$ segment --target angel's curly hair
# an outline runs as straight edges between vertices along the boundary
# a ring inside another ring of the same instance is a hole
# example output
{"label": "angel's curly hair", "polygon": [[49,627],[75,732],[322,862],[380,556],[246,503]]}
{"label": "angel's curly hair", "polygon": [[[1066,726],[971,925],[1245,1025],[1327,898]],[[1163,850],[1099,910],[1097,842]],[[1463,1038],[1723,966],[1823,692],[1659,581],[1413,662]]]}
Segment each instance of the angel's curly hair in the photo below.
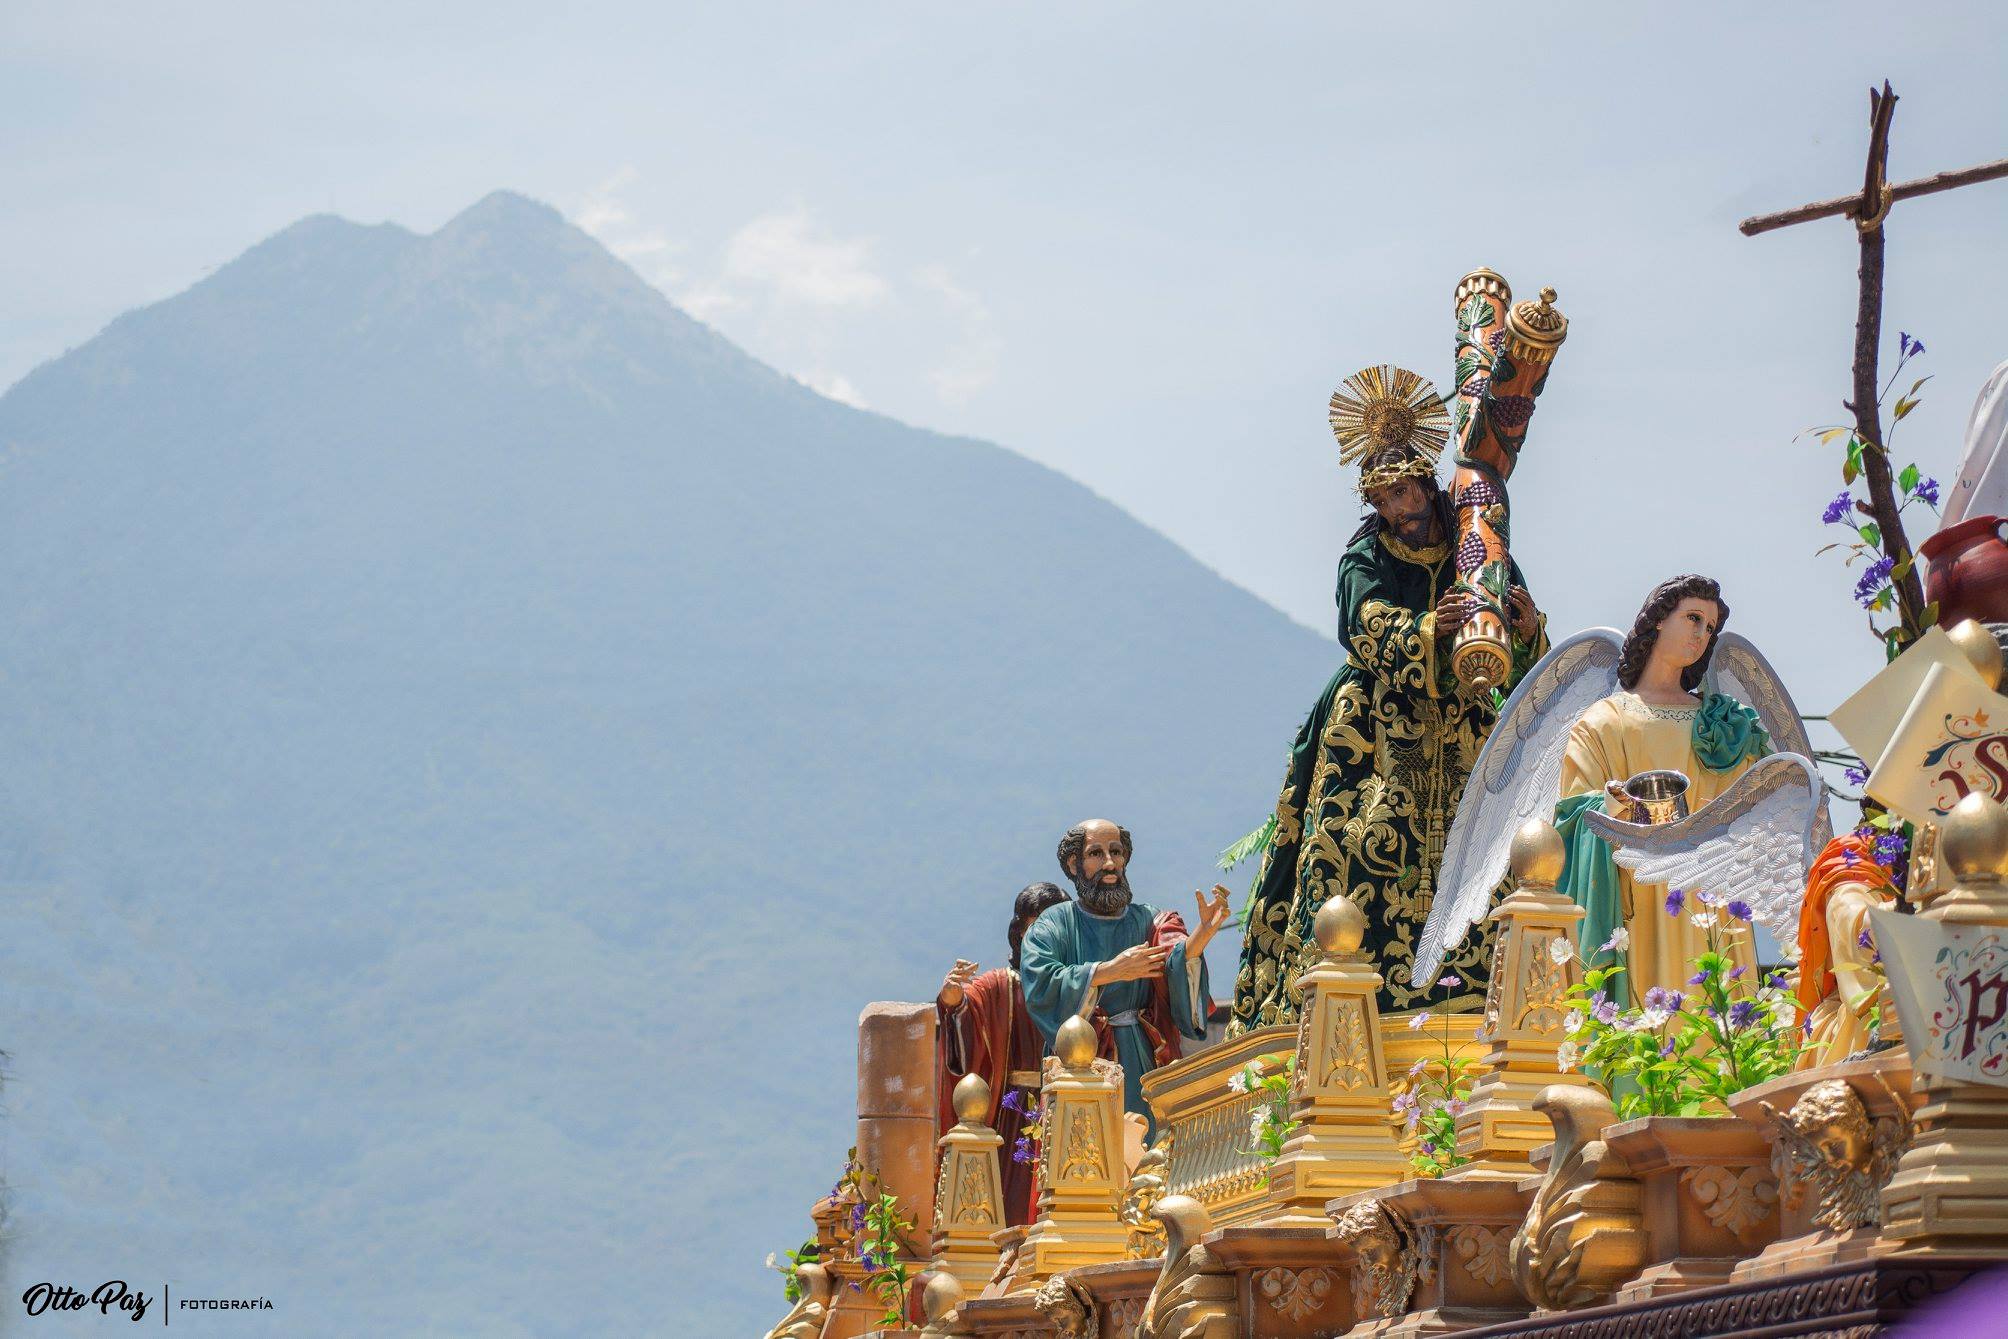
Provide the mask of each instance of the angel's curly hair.
{"label": "angel's curly hair", "polygon": [[1685,598],[1707,599],[1716,604],[1719,612],[1716,629],[1702,655],[1682,672],[1681,683],[1683,689],[1692,692],[1701,684],[1722,631],[1728,621],[1730,609],[1721,596],[1719,583],[1715,579],[1689,573],[1664,582],[1650,593],[1636,618],[1632,629],[1623,642],[1618,670],[1618,682],[1627,691],[1634,688],[1642,675],[1657,639],[1659,626]]}

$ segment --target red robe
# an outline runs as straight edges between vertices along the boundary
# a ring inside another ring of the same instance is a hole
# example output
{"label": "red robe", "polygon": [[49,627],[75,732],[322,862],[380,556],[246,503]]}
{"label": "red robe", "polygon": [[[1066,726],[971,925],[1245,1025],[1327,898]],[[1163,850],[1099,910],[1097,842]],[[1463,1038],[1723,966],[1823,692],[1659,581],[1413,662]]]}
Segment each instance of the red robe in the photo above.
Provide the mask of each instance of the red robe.
{"label": "red robe", "polygon": [[[963,1003],[953,1011],[937,1005],[940,1024],[937,1057],[938,1131],[944,1133],[956,1123],[952,1098],[955,1084],[964,1074],[975,1073],[987,1082],[992,1096],[987,1121],[1004,1139],[1000,1159],[1006,1225],[1026,1225],[1036,1218],[1035,1163],[1013,1157],[1027,1125],[1025,1113],[1037,1103],[1044,1043],[1026,1008],[1017,974],[1009,968],[996,968],[976,976],[965,989]],[[1017,1087],[1022,1088],[1014,1105],[1005,1107],[1005,1099]]]}

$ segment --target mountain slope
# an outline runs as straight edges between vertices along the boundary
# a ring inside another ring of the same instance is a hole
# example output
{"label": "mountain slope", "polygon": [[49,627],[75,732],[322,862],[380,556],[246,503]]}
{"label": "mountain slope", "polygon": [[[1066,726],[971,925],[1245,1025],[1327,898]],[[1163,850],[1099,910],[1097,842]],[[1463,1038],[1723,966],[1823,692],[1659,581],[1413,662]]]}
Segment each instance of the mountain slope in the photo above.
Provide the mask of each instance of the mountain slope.
{"label": "mountain slope", "polygon": [[[771,1323],[779,1293],[759,1257],[798,1240],[848,1141],[854,1018],[869,998],[925,998],[956,954],[997,961],[1011,892],[1055,871],[1051,846],[1069,821],[1104,812],[1134,829],[1139,895],[1186,908],[1215,851],[1270,804],[1289,734],[1330,667],[1334,650],[1075,483],[996,446],[924,432],[820,398],[689,319],[550,209],[496,194],[429,236],[314,217],[277,235],[178,297],[127,315],[0,401],[0,1045],[11,1054],[5,1173],[14,1188],[11,1286],[120,1277],[188,1296],[270,1297],[284,1333],[732,1333]],[[664,1315],[667,1296],[702,1298],[694,1314]]]}

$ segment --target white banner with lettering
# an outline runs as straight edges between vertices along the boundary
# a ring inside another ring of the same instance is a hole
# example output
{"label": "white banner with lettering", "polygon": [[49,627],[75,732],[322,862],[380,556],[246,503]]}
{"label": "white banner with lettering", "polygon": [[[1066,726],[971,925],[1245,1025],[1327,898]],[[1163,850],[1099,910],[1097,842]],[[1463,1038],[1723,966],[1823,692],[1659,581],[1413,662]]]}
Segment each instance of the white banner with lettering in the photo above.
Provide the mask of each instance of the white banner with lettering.
{"label": "white banner with lettering", "polygon": [[1871,911],[1874,932],[1915,1071],[1956,1080],[2008,1086],[2008,926],[1949,926],[1913,915],[1878,908]]}

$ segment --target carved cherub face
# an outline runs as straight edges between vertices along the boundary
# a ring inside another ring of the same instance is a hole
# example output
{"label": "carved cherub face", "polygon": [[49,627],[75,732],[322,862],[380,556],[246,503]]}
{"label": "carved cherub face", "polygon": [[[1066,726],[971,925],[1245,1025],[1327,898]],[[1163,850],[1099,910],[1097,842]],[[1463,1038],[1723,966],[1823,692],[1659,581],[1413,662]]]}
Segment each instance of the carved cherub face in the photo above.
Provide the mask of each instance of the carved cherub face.
{"label": "carved cherub face", "polygon": [[1860,1101],[1843,1081],[1831,1080],[1814,1086],[1805,1093],[1791,1111],[1792,1124],[1799,1134],[1813,1145],[1823,1159],[1834,1165],[1858,1170],[1866,1167],[1872,1150],[1873,1132]]}

